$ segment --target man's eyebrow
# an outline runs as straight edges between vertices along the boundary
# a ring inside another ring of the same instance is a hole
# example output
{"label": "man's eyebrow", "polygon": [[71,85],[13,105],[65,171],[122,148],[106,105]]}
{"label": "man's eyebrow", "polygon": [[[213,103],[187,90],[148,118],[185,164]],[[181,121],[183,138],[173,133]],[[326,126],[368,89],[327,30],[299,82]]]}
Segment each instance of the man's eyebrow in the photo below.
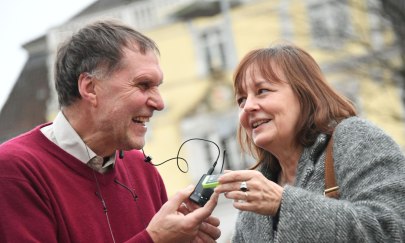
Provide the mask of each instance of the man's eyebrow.
{"label": "man's eyebrow", "polygon": [[161,80],[157,81],[154,76],[155,75],[145,74],[141,74],[143,75],[139,75],[133,79],[138,81],[136,82],[147,81],[150,83],[156,83],[156,85],[159,85],[163,84],[163,80]]}

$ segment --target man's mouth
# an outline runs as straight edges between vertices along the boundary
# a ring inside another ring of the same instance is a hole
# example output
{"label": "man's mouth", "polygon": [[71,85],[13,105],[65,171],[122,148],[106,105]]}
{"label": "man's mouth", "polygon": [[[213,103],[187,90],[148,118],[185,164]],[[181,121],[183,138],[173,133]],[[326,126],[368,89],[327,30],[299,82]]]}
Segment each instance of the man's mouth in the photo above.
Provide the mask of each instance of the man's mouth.
{"label": "man's mouth", "polygon": [[132,119],[132,121],[138,124],[145,126],[145,123],[148,122],[149,122],[149,117],[136,117]]}
{"label": "man's mouth", "polygon": [[252,125],[253,130],[254,129],[258,127],[263,124],[267,123],[271,120],[268,119],[266,120],[255,121]]}

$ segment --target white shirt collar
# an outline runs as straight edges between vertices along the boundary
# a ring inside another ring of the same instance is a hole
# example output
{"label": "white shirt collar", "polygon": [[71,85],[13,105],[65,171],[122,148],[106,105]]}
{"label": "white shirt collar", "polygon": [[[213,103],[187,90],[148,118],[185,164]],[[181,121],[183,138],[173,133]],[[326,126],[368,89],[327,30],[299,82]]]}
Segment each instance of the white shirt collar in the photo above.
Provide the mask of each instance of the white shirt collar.
{"label": "white shirt collar", "polygon": [[[86,146],[84,142],[81,138],[73,128],[64,115],[60,110],[56,117],[51,125],[41,128],[41,132],[49,139],[61,148],[79,160],[86,164],[94,157],[97,156],[90,148]],[[104,164],[103,169],[114,163],[116,157],[114,153],[114,156],[111,156],[108,161]]]}

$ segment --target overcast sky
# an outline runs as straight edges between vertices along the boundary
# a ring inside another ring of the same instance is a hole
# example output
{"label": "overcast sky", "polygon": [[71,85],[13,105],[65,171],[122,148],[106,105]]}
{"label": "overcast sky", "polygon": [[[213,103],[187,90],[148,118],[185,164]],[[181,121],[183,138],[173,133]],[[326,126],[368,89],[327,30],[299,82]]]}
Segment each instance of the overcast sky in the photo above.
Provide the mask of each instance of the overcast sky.
{"label": "overcast sky", "polygon": [[1,78],[0,97],[0,108],[3,106],[23,67],[27,59],[27,54],[22,45],[46,33],[47,30],[64,22],[96,0],[5,0],[0,0],[0,28],[1,32],[0,57],[0,68],[2,72]]}

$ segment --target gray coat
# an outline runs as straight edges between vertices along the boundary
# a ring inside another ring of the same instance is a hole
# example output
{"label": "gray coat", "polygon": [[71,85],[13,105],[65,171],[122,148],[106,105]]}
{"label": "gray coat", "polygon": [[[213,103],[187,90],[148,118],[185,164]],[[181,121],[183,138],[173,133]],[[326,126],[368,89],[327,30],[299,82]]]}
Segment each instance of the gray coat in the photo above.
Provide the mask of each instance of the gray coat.
{"label": "gray coat", "polygon": [[[256,243],[267,242],[372,242],[405,242],[405,156],[396,143],[380,129],[368,122],[357,117],[352,117],[343,121],[336,127],[334,135],[333,153],[336,179],[340,189],[340,200],[325,198],[323,194],[324,186],[324,167],[325,153],[324,149],[327,142],[324,135],[320,135],[314,145],[305,149],[299,161],[295,185],[285,187],[283,192],[277,231],[273,231],[272,217],[248,212],[239,213],[232,242],[252,242]],[[322,151],[318,156],[314,151]]]}

